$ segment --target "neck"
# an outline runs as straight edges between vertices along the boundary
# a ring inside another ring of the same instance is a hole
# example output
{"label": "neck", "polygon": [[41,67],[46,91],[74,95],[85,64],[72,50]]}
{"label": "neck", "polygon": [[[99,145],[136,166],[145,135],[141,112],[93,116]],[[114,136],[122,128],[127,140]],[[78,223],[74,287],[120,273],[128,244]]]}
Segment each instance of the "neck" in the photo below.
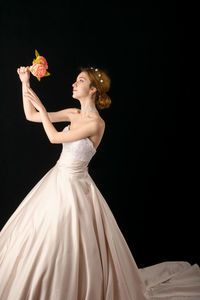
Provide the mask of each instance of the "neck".
{"label": "neck", "polygon": [[96,108],[94,101],[85,101],[81,103],[81,113],[87,114],[88,113],[94,112],[98,112],[98,110]]}

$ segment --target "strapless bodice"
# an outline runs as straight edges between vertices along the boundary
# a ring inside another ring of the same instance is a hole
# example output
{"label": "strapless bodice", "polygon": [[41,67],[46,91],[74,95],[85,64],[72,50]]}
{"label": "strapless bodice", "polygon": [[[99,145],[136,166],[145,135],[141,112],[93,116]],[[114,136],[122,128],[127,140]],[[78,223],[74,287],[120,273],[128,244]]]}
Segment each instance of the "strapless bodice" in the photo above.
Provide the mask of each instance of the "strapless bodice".
{"label": "strapless bodice", "polygon": [[[73,168],[75,164],[81,167],[86,167],[96,152],[96,150],[93,145],[92,141],[88,138],[84,138],[84,139],[77,140],[72,142],[66,142],[61,145],[63,145],[61,154],[59,159],[58,162],[59,165],[64,165],[67,167]],[[67,126],[62,130],[65,131],[69,130],[69,126]]]}

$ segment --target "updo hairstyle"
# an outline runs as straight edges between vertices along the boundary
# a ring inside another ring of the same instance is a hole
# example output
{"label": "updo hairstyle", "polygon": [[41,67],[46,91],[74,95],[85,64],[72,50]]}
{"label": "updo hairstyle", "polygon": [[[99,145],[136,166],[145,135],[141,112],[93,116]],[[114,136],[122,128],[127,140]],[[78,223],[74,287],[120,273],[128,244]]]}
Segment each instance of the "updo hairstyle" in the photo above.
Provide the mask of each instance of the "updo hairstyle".
{"label": "updo hairstyle", "polygon": [[81,68],[81,71],[87,73],[89,78],[91,82],[91,86],[93,86],[97,89],[95,103],[97,108],[101,110],[106,108],[110,107],[111,103],[111,99],[110,98],[107,94],[110,88],[110,85],[111,81],[107,74],[102,70],[98,68],[88,67],[86,68]]}

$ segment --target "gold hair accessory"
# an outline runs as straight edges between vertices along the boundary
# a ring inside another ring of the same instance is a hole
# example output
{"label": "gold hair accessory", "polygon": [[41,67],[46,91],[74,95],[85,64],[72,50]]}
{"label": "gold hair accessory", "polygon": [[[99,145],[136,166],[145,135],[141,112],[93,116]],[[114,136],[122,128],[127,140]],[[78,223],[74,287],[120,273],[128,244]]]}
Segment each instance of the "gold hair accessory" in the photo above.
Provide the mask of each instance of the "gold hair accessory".
{"label": "gold hair accessory", "polygon": [[92,67],[90,68],[96,72],[99,72],[98,74],[99,79],[101,80],[99,80],[102,84],[104,82],[103,79],[100,79],[102,76],[102,74],[100,73],[98,69],[99,68],[95,68],[95,69]]}

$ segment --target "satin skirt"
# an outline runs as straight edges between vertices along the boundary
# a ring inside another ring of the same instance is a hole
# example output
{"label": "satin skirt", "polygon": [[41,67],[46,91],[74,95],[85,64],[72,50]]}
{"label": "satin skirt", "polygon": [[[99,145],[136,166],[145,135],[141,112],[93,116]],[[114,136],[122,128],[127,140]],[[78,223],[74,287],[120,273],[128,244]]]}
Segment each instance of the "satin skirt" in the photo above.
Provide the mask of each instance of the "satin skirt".
{"label": "satin skirt", "polygon": [[160,264],[142,269],[138,269],[133,257],[108,205],[88,173],[87,164],[71,158],[66,162],[60,159],[57,163],[36,185],[25,198],[7,222],[0,233],[0,300],[7,300],[131,300],[160,299],[195,300],[200,299],[200,274],[198,265],[191,266],[186,262]]}

